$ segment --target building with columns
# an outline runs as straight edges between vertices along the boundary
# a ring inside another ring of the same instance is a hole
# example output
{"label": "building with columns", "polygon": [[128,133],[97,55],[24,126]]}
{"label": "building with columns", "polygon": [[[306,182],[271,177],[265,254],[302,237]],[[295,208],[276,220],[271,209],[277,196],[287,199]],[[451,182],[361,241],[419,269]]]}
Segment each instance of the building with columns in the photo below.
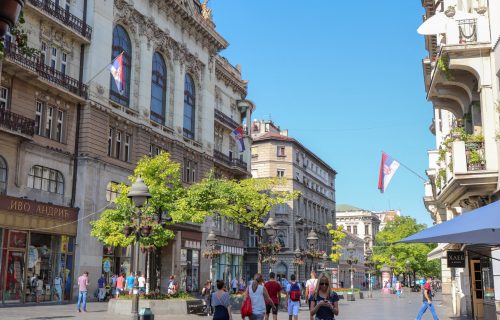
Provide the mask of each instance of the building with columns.
{"label": "building with columns", "polygon": [[[270,212],[277,222],[277,239],[282,245],[282,249],[278,256],[277,263],[271,267],[274,272],[281,277],[289,278],[292,273],[298,273],[298,280],[305,280],[312,266],[313,260],[305,258],[305,264],[300,266],[294,266],[294,250],[299,249],[303,250],[307,249],[307,234],[314,229],[319,238],[318,249],[329,253],[331,248],[331,238],[326,228],[326,224],[335,224],[335,180],[337,172],[328,164],[296,139],[289,136],[287,130],[281,130],[273,121],[254,120],[251,125],[252,136],[253,140],[251,155],[252,159],[252,177],[257,178],[282,177],[286,180],[285,190],[290,191],[299,191],[301,195],[296,199],[286,204],[277,206]],[[246,267],[246,275],[250,276],[257,271],[257,255],[255,239],[255,235],[247,232],[245,239],[247,244]],[[264,264],[262,272],[266,273],[270,266]],[[314,262],[314,269],[321,262],[317,258]]]}
{"label": "building with columns", "polygon": [[345,232],[359,238],[365,242],[365,249],[372,248],[374,243],[376,234],[380,231],[381,220],[379,219],[378,215],[371,211],[358,208],[345,204],[337,205],[336,218],[336,223],[343,226]]}
{"label": "building with columns", "polygon": [[[183,182],[188,185],[201,180],[212,168],[218,176],[238,179],[250,176],[250,137],[245,137],[247,151],[239,153],[229,134],[238,126],[248,126],[255,105],[247,99],[247,81],[242,79],[241,67],[231,65],[220,53],[229,44],[216,30],[209,7],[198,0],[106,1],[63,0],[49,1],[27,0],[24,12],[29,46],[41,50],[38,56],[29,56],[14,46],[15,38],[7,45],[0,90],[0,237],[5,259],[0,260],[0,276],[10,282],[0,281],[3,302],[28,302],[30,297],[28,280],[35,272],[43,278],[44,288],[50,288],[56,274],[62,275],[66,300],[76,293],[75,280],[82,271],[89,271],[91,279],[97,279],[99,275],[130,271],[132,252],[130,248],[105,247],[90,235],[90,224],[116,195],[111,185],[126,182],[139,158],[166,152],[181,165]],[[153,270],[147,274],[148,278],[165,278],[175,273],[182,289],[189,291],[199,291],[201,281],[209,278],[209,262],[202,257],[207,231],[214,228],[225,251],[225,267],[232,269],[231,278],[242,273],[243,244],[238,226],[214,216],[202,226],[190,223],[174,226],[177,237],[166,246],[150,254],[141,254],[140,271]],[[110,75],[108,64],[122,53],[123,60],[123,86]],[[47,289],[45,301],[54,298]],[[90,292],[96,288],[96,281],[91,281]]]}
{"label": "building with columns", "polygon": [[[424,36],[427,55],[422,61],[426,99],[432,103],[434,117],[431,121],[430,131],[435,135],[435,149],[428,151],[429,165],[427,172],[429,180],[425,185],[424,203],[435,223],[445,222],[473,209],[499,200],[499,174],[500,91],[499,75],[500,71],[500,5],[498,1],[434,0],[422,0],[424,19],[428,20],[439,14],[443,16],[442,25],[444,32],[430,28]],[[493,270],[500,269],[500,251],[498,246],[474,246],[458,244],[441,244],[432,254],[432,258],[441,258],[443,302],[451,305],[455,316],[464,316],[476,319],[492,319],[497,317],[500,310],[500,279]],[[465,263],[463,268],[448,268],[446,258],[448,250],[465,252]]]}

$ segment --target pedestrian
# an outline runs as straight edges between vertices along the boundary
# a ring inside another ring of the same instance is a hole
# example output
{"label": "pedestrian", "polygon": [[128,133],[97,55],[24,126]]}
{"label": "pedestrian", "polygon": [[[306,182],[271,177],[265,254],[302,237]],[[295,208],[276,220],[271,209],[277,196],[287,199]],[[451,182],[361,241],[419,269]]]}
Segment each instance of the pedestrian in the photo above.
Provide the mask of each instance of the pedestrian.
{"label": "pedestrian", "polygon": [[82,306],[83,312],[87,312],[86,305],[87,301],[87,295],[89,282],[88,273],[86,270],[78,279],[79,292],[77,304],[77,308],[78,312],[82,312],[80,306]]}
{"label": "pedestrian", "polygon": [[106,294],[106,290],[105,288],[106,284],[105,275],[103,274],[101,274],[101,276],[98,280],[98,300],[99,302],[104,301]]}
{"label": "pedestrian", "polygon": [[398,280],[395,285],[396,294],[399,299],[401,296],[402,287],[401,286],[401,282]]}
{"label": "pedestrian", "polygon": [[145,283],[146,285],[146,280],[144,276],[141,272],[138,272],[138,282],[139,294],[145,294],[146,292]]}
{"label": "pedestrian", "polygon": [[118,275],[117,274],[113,274],[111,277],[110,281],[111,283],[111,296],[115,296],[116,294],[116,281],[118,277]]}
{"label": "pedestrian", "polygon": [[236,277],[234,277],[231,282],[231,287],[234,295],[235,293],[236,295],[236,293],[238,289],[238,281]]}
{"label": "pedestrian", "polygon": [[264,282],[263,278],[261,274],[258,273],[254,275],[254,279],[245,292],[245,296],[243,300],[244,301],[247,295],[251,298],[252,312],[251,320],[263,320],[265,315],[266,309],[266,302],[270,304],[272,307],[276,307],[273,302],[264,286]]}
{"label": "pedestrian", "polygon": [[178,285],[174,275],[171,275],[169,279],[167,290],[167,294],[172,295],[176,294],[177,293]]}
{"label": "pedestrian", "polygon": [[266,304],[266,311],[265,320],[269,320],[269,315],[272,311],[273,316],[273,320],[277,320],[278,308],[280,304],[280,297],[282,288],[279,282],[275,280],[275,273],[271,272],[269,275],[270,280],[265,283],[265,287],[274,305],[274,308],[271,304]]}
{"label": "pedestrian", "polygon": [[422,296],[423,303],[421,308],[416,318],[416,320],[420,320],[428,308],[430,309],[432,315],[434,320],[438,320],[439,319],[436,313],[434,306],[432,302],[433,293],[431,287],[432,278],[428,276],[426,283],[423,285]]}
{"label": "pedestrian", "polygon": [[292,316],[294,320],[298,320],[298,315],[300,304],[301,293],[301,289],[300,285],[296,280],[295,274],[290,275],[290,281],[286,287],[287,299],[287,307],[289,318],[289,320],[292,320]]}
{"label": "pedestrian", "polygon": [[307,300],[309,308],[309,311],[311,308],[311,298],[315,292],[315,290],[317,286],[317,282],[316,273],[315,271],[311,271],[310,275],[310,279],[307,280],[305,287],[305,297]]}
{"label": "pedestrian", "polygon": [[57,274],[54,279],[54,290],[58,298],[58,302],[61,303],[62,303],[62,279],[59,274]]}
{"label": "pedestrian", "polygon": [[36,289],[36,303],[40,303],[40,300],[43,293],[43,284],[44,286],[43,280],[38,277],[37,276]]}
{"label": "pedestrian", "polygon": [[210,315],[212,314],[211,301],[212,282],[211,280],[207,280],[204,285],[201,292],[203,298],[205,302],[206,310],[207,314]]}
{"label": "pedestrian", "polygon": [[122,294],[124,293],[125,277],[125,273],[121,273],[121,275],[117,278],[116,279],[116,298],[118,299],[120,294]]}
{"label": "pedestrian", "polygon": [[313,297],[311,299],[311,306],[310,313],[311,317],[315,317],[316,320],[320,320],[324,319],[333,320],[335,316],[339,314],[339,309],[338,304],[339,298],[337,293],[331,291],[331,288],[329,278],[326,273],[322,273],[319,278]]}
{"label": "pedestrian", "polygon": [[225,284],[223,280],[217,280],[216,283],[217,291],[211,294],[211,306],[214,310],[213,315],[213,320],[232,320],[231,309],[230,296],[225,287]]}
{"label": "pedestrian", "polygon": [[133,294],[133,290],[135,282],[135,279],[134,272],[130,272],[129,276],[126,279],[126,290],[127,290],[129,295],[131,295]]}
{"label": "pedestrian", "polygon": [[239,283],[239,290],[240,292],[244,292],[246,288],[245,282],[243,278],[244,277],[241,277]]}

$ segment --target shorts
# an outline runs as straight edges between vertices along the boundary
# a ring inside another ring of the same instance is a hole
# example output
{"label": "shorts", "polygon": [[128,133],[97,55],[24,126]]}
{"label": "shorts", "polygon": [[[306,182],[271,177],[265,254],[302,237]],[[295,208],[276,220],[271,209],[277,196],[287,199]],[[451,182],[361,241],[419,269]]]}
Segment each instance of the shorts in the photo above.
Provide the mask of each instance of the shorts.
{"label": "shorts", "polygon": [[115,290],[116,294],[122,294],[124,292],[123,288],[116,288],[116,292]]}
{"label": "shorts", "polygon": [[40,297],[41,295],[42,297],[43,290],[36,290],[36,296]]}
{"label": "shorts", "polygon": [[293,301],[289,300],[288,303],[288,315],[298,316],[300,304],[300,301]]}
{"label": "shorts", "polygon": [[266,303],[266,314],[270,314],[272,312],[273,315],[277,315],[278,314],[278,310],[277,306],[273,309],[272,305],[267,305]]}

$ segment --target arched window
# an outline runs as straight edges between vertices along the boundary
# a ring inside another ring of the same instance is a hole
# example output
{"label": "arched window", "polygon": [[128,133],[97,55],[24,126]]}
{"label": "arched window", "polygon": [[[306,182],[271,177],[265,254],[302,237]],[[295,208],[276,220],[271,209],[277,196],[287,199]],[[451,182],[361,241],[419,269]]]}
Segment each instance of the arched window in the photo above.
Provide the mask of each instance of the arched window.
{"label": "arched window", "polygon": [[150,119],[161,124],[165,124],[165,116],[166,94],[166,77],[167,73],[165,63],[163,59],[159,53],[155,52],[153,58],[152,70],[151,89],[150,117]]}
{"label": "arched window", "polygon": [[7,164],[4,158],[0,156],[0,195],[2,195],[6,194],[7,186]]}
{"label": "arched window", "polygon": [[184,136],[191,139],[194,139],[195,115],[195,94],[194,83],[190,75],[186,74],[185,79],[184,102],[184,111],[183,130]]}
{"label": "arched window", "polygon": [[123,52],[123,81],[124,79],[123,88],[118,88],[115,79],[112,74],[110,77],[110,99],[124,106],[129,106],[130,90],[131,64],[131,58],[132,52],[130,39],[123,27],[117,25],[114,29],[113,33],[112,52],[112,61]]}
{"label": "arched window", "polygon": [[64,194],[64,180],[63,175],[59,171],[49,168],[37,165],[34,165],[30,170],[28,177],[28,182],[27,186],[30,188],[37,189],[59,194]]}

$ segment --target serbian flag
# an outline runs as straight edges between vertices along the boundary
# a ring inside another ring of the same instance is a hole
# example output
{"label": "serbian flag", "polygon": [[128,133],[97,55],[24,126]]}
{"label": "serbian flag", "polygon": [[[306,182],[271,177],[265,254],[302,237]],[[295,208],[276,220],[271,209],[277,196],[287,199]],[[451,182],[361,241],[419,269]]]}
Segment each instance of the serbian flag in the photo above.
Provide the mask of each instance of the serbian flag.
{"label": "serbian flag", "polygon": [[116,86],[120,94],[124,94],[125,90],[124,74],[123,61],[123,52],[122,52],[114,59],[109,68],[112,75],[115,81]]}
{"label": "serbian flag", "polygon": [[400,164],[395,160],[388,155],[382,151],[382,156],[379,175],[378,188],[382,194],[386,190],[391,180],[394,175]]}
{"label": "serbian flag", "polygon": [[239,150],[240,153],[244,151],[245,150],[244,137],[244,132],[242,127],[240,126],[239,126],[231,132],[231,136],[235,141],[238,144]]}

